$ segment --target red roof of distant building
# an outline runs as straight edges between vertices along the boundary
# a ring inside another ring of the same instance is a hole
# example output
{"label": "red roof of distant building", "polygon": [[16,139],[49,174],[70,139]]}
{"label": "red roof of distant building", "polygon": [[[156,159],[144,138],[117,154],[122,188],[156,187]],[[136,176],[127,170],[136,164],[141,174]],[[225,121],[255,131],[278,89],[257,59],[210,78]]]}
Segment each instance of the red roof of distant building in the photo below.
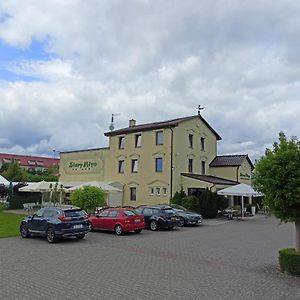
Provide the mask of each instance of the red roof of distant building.
{"label": "red roof of distant building", "polygon": [[54,158],[35,156],[20,155],[10,154],[0,153],[0,163],[3,164],[11,162],[12,160],[16,160],[19,161],[20,165],[24,167],[34,168],[36,167],[47,168],[54,165],[58,165],[59,164],[59,160],[58,158]]}

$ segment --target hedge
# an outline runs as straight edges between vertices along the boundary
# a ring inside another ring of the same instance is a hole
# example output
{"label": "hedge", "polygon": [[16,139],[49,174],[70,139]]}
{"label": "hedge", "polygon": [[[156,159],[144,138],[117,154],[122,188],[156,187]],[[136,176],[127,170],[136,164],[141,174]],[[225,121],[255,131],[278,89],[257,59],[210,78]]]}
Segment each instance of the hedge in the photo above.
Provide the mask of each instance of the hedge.
{"label": "hedge", "polygon": [[296,250],[292,248],[288,248],[284,249],[281,249],[279,252],[279,262],[281,271],[283,272],[285,271],[293,275],[297,275],[300,276],[300,252],[296,252]]}

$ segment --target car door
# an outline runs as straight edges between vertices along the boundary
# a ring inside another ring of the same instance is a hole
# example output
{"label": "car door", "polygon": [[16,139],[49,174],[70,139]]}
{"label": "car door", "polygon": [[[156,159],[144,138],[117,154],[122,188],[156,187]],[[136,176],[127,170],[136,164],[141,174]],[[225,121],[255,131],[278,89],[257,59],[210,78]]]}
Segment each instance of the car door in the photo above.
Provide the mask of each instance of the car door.
{"label": "car door", "polygon": [[36,233],[40,233],[41,231],[41,225],[43,221],[43,217],[44,209],[41,209],[32,215],[31,219],[28,220],[28,228],[30,232]]}
{"label": "car door", "polygon": [[141,213],[144,215],[145,221],[145,226],[148,227],[149,227],[151,216],[153,215],[153,211],[152,208],[144,208],[143,212]]}
{"label": "car door", "polygon": [[115,224],[116,224],[118,220],[119,212],[116,210],[110,210],[106,219],[106,229],[113,230],[114,230]]}
{"label": "car door", "polygon": [[93,225],[94,229],[106,229],[106,221],[108,216],[109,210],[104,210],[102,211],[96,215],[96,219],[95,217]]}

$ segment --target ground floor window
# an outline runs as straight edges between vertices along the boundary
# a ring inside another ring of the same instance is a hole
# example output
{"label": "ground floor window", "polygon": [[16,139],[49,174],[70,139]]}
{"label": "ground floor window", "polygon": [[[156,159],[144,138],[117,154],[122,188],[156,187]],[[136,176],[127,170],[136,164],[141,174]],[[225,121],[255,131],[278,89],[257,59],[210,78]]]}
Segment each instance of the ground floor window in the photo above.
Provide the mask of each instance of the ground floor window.
{"label": "ground floor window", "polygon": [[203,188],[188,188],[188,196],[194,196],[198,197],[206,190]]}
{"label": "ground floor window", "polygon": [[131,187],[130,190],[130,200],[132,201],[136,201],[137,199],[137,188],[135,187]]}

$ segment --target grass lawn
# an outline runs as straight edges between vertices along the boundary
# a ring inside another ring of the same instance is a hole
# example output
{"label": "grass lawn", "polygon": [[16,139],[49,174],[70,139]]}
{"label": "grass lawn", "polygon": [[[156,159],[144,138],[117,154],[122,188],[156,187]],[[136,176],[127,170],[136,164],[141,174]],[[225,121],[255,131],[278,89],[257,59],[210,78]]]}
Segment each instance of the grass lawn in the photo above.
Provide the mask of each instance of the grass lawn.
{"label": "grass lawn", "polygon": [[23,220],[25,216],[23,215],[18,215],[11,213],[5,213],[7,212],[0,211],[0,238],[17,236],[20,234],[19,231],[19,227],[21,220]]}

